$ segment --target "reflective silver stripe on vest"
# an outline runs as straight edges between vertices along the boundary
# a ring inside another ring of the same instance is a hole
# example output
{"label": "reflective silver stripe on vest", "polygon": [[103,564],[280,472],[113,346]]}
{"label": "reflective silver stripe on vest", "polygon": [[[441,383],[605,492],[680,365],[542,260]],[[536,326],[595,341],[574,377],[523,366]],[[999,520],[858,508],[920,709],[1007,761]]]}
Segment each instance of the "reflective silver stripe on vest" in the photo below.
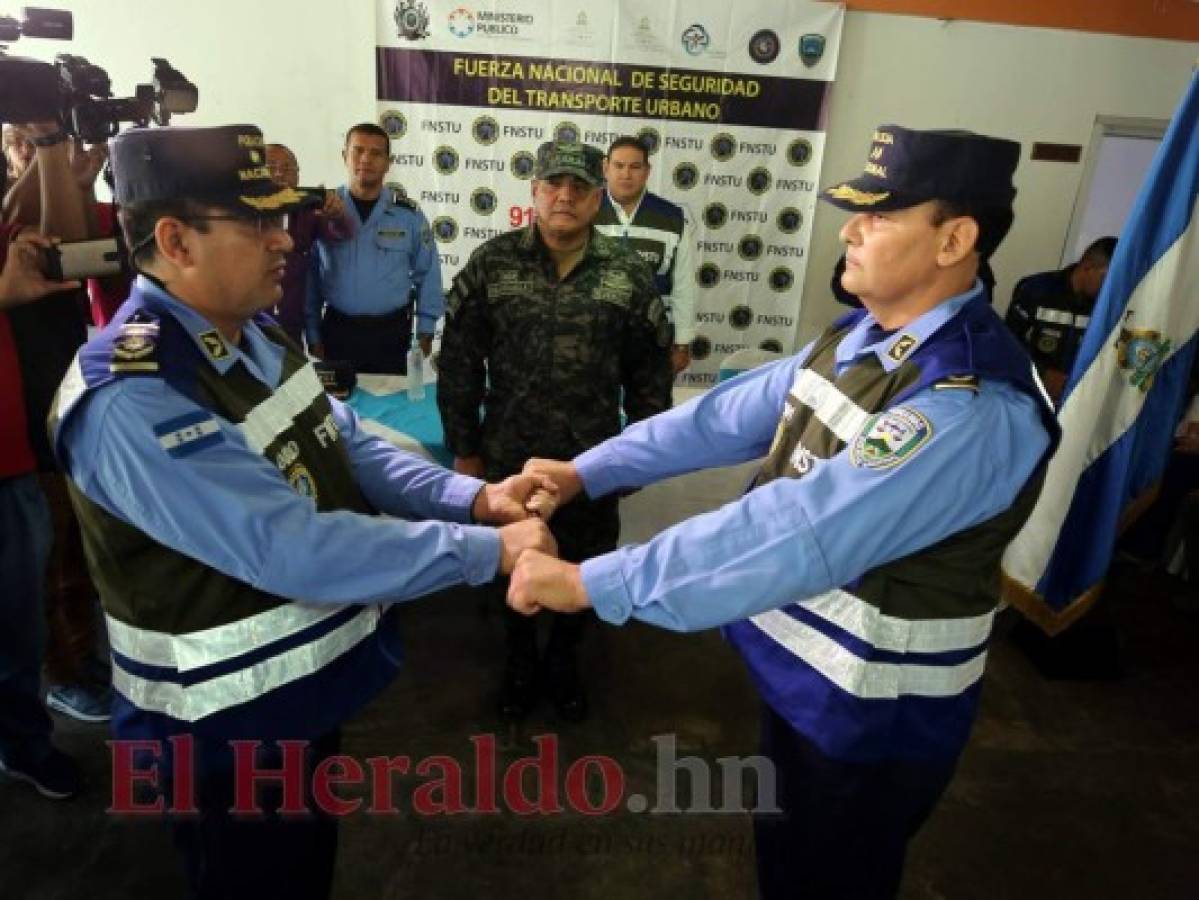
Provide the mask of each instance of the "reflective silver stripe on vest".
{"label": "reflective silver stripe on vest", "polygon": [[316,672],[340,657],[375,631],[382,612],[377,606],[370,606],[333,631],[312,642],[301,645],[242,669],[187,687],[175,683],[150,680],[127,672],[119,665],[113,666],[113,686],[137,708],[191,722],[243,703],[260,698],[268,692]]}
{"label": "reflective silver stripe on vest", "polygon": [[333,616],[345,608],[340,606],[316,606],[289,602],[256,615],[227,624],[179,635],[138,628],[106,614],[109,638],[112,648],[127,658],[142,664],[175,669],[184,672],[233,658],[269,645]]}
{"label": "reflective silver stripe on vest", "polygon": [[753,617],[750,621],[768,636],[846,692],[863,699],[895,699],[904,695],[935,697],[950,697],[961,693],[981,678],[985,667],[986,650],[959,665],[937,666],[908,663],[873,662],[862,659],[827,636],[781,611],[775,610]]}
{"label": "reflective silver stripe on vest", "polygon": [[815,417],[846,444],[860,433],[871,416],[839,390],[834,384],[810,369],[802,369],[795,377],[790,393],[797,400],[812,409]]}
{"label": "reflective silver stripe on vest", "polygon": [[284,431],[291,426],[294,418],[306,409],[322,394],[323,390],[319,377],[311,363],[307,363],[277,388],[273,394],[253,409],[239,427],[249,446],[256,453],[261,454]]}
{"label": "reflective silver stripe on vest", "polygon": [[1080,314],[1076,315],[1067,311],[1044,307],[1039,307],[1036,312],[1036,320],[1083,329],[1089,324],[1090,316]]}
{"label": "reflective silver stripe on vest", "polygon": [[841,589],[836,589],[812,598],[800,601],[799,605],[877,648],[891,651],[935,653],[974,648],[986,641],[990,634],[995,611],[972,617],[945,619],[904,619],[883,614],[878,608]]}

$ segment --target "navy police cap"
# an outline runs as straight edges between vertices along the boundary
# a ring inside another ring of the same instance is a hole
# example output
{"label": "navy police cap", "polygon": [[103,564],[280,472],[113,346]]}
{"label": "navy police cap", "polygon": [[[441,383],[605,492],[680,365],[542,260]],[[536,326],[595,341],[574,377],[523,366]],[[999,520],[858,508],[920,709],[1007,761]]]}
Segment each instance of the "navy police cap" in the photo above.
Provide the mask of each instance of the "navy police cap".
{"label": "navy police cap", "polygon": [[837,207],[854,212],[899,210],[935,199],[965,202],[980,208],[1011,208],[1016,192],[1012,179],[1020,154],[1020,145],[1012,141],[959,130],[914,130],[895,125],[880,125],[874,134],[867,162],[860,177],[824,189],[821,198]]}
{"label": "navy police cap", "polygon": [[186,198],[214,204],[251,216],[270,216],[321,203],[323,198],[308,192],[280,186],[271,177],[266,164],[264,139],[259,129],[248,125],[189,127],[131,128],[110,140],[110,155],[115,183],[114,197],[119,205]]}

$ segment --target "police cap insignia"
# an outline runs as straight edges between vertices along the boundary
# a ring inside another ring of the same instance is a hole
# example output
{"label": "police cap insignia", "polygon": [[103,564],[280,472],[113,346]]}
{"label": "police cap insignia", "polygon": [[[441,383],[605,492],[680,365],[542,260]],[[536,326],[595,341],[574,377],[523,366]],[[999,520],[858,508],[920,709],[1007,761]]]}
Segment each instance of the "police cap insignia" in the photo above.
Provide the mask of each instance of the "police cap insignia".
{"label": "police cap insignia", "polygon": [[890,196],[890,192],[864,192],[847,185],[839,185],[826,190],[826,195],[832,198],[863,206],[868,206],[876,204],[885,200]]}

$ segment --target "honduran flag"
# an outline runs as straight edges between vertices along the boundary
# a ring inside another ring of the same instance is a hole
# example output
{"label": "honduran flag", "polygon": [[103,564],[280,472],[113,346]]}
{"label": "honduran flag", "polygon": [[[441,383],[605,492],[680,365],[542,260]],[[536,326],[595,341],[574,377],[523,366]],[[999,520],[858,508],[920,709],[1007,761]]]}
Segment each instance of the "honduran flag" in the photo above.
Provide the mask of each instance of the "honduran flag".
{"label": "honduran flag", "polygon": [[1186,400],[1199,316],[1199,74],[1195,74],[1165,136],[1126,223],[1064,393],[1059,416],[1063,434],[1061,444],[1049,464],[1042,493],[1027,524],[1008,547],[1003,558],[1003,598],[1053,635],[1075,620],[1099,597],[1117,536],[1154,498]]}

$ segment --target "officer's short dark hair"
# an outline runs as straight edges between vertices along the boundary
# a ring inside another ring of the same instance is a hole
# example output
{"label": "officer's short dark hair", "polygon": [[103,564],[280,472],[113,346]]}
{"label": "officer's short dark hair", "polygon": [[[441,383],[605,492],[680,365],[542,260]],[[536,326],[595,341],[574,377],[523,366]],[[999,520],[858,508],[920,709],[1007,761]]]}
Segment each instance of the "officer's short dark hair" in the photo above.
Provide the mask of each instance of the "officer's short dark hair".
{"label": "officer's short dark hair", "polygon": [[356,133],[361,134],[368,134],[382,138],[389,153],[390,150],[390,137],[386,131],[377,124],[368,122],[364,122],[355,125],[348,129],[343,146],[348,147],[352,136]]}
{"label": "officer's short dark hair", "polygon": [[189,198],[171,198],[126,205],[119,209],[119,220],[125,237],[126,245],[130,250],[134,267],[140,269],[154,260],[157,250],[153,235],[157,222],[166,216],[186,220],[190,226],[205,234],[210,228],[207,221],[193,217],[209,213],[210,207]]}
{"label": "officer's short dark hair", "polygon": [[649,149],[643,141],[635,136],[625,135],[614,140],[608,149],[607,154],[607,158],[611,158],[613,152],[618,149],[626,147],[635,149],[641,152],[643,156],[643,160],[648,166],[649,162]]}
{"label": "officer's short dark hair", "polygon": [[953,218],[966,217],[973,218],[978,226],[978,236],[975,248],[982,260],[986,260],[994,253],[1009,231],[1014,219],[1012,207],[993,207],[977,206],[966,201],[956,200],[934,199],[933,224],[934,228]]}
{"label": "officer's short dark hair", "polygon": [[1079,262],[1094,265],[1105,265],[1109,264],[1114,255],[1118,240],[1115,236],[1108,236],[1097,239],[1090,244],[1080,257]]}

